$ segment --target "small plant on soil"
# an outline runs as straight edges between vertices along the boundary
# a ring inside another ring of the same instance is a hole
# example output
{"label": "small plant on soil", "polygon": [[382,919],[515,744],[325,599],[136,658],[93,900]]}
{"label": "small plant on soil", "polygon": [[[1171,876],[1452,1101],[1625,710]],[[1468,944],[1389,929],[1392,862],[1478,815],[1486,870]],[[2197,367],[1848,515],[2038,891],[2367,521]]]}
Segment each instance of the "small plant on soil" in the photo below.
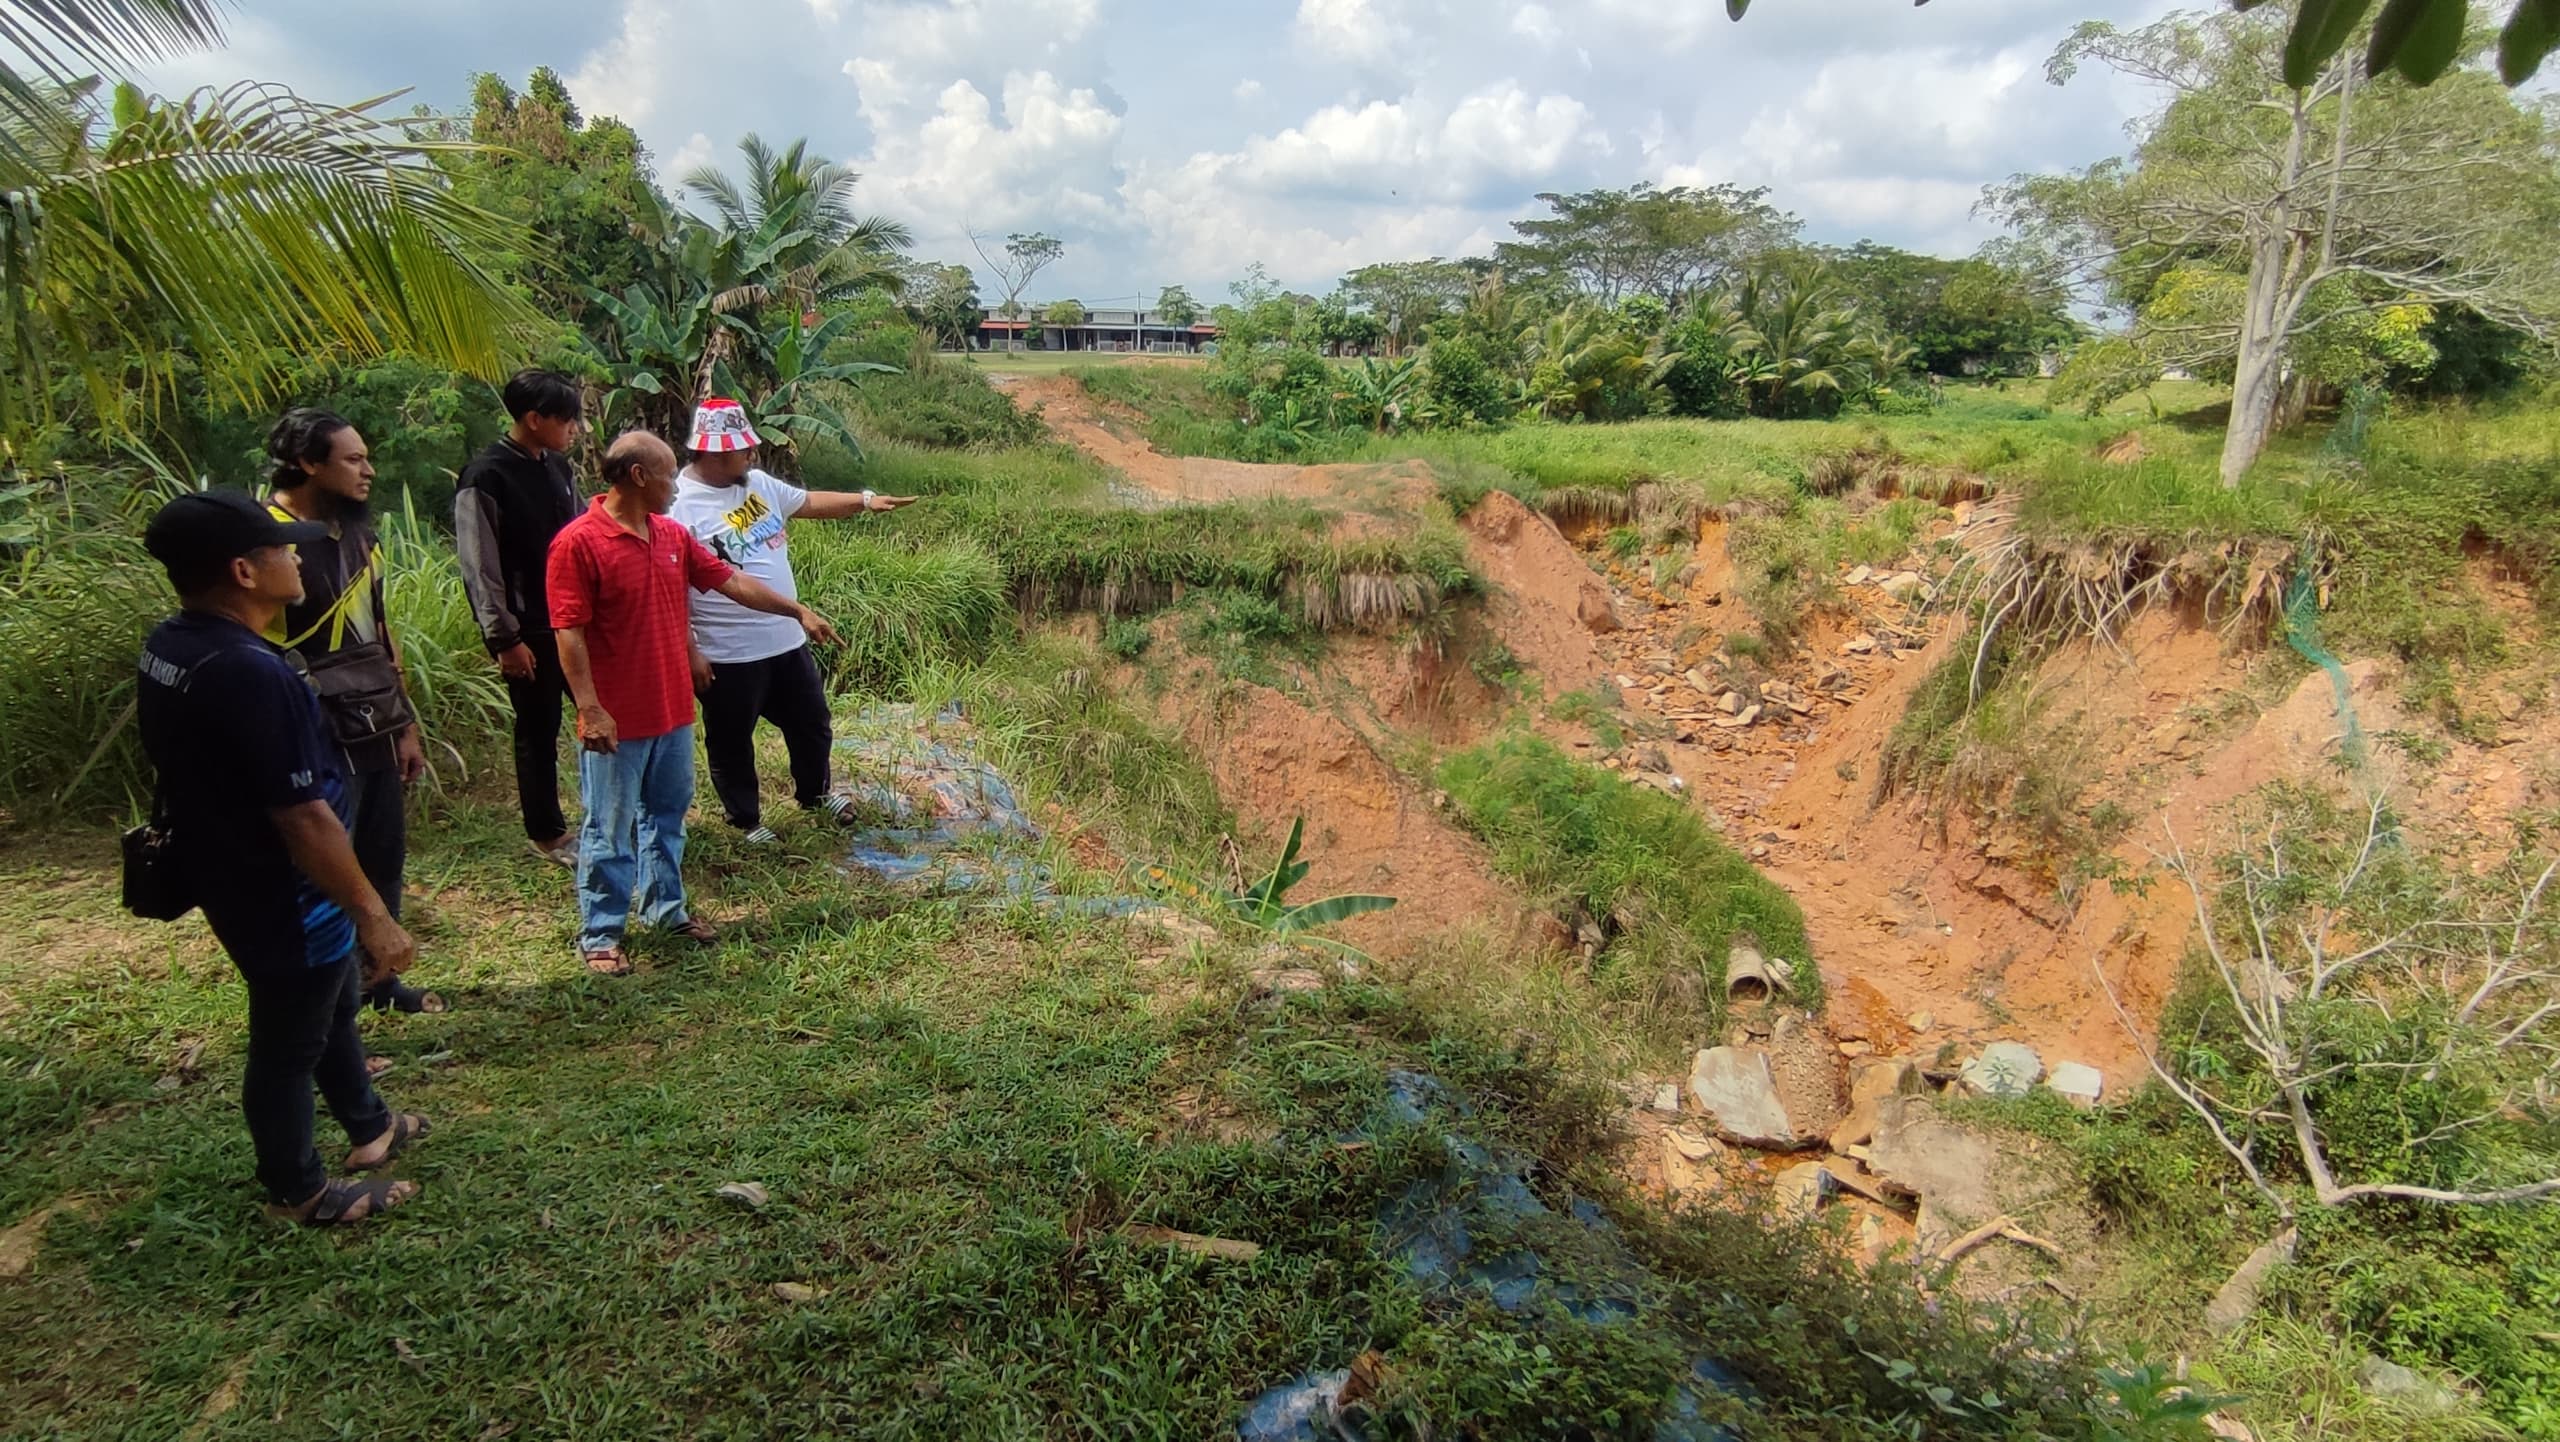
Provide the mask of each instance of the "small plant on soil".
{"label": "small plant on soil", "polygon": [[1253,929],[1276,936],[1310,941],[1349,952],[1354,949],[1326,938],[1297,936],[1302,932],[1364,914],[1390,909],[1397,904],[1397,898],[1366,894],[1343,894],[1295,905],[1288,904],[1285,894],[1307,876],[1312,864],[1299,859],[1305,824],[1302,817],[1294,819],[1283,853],[1271,871],[1252,887],[1221,888],[1162,866],[1148,866],[1143,874],[1147,884],[1156,890],[1208,905]]}
{"label": "small plant on soil", "polygon": [[1153,632],[1147,621],[1141,618],[1116,618],[1104,625],[1100,643],[1106,653],[1121,661],[1135,661],[1146,653],[1153,641]]}

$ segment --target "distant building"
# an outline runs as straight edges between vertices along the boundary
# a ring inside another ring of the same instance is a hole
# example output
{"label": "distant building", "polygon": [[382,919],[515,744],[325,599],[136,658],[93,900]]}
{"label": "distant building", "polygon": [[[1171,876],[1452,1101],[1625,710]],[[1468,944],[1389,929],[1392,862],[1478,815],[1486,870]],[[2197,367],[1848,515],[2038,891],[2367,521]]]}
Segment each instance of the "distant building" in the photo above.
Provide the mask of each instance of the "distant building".
{"label": "distant building", "polygon": [[1081,325],[1059,327],[1036,319],[1046,305],[1027,305],[1022,319],[1007,319],[989,314],[969,337],[970,349],[1000,350],[1015,346],[1028,349],[1030,337],[1037,332],[1046,350],[1117,352],[1194,353],[1218,340],[1219,328],[1204,321],[1178,326],[1157,312],[1126,309],[1088,310]]}

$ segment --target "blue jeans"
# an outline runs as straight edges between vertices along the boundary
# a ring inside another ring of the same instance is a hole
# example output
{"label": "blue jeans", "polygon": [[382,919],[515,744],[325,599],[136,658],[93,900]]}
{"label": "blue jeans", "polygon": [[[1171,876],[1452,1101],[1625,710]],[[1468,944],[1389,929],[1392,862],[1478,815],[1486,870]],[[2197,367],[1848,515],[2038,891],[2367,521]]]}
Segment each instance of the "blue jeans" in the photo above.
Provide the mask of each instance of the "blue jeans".
{"label": "blue jeans", "polygon": [[586,813],[580,829],[577,881],[581,915],[580,949],[590,951],[618,945],[625,934],[636,891],[644,924],[662,927],[682,926],[689,916],[680,875],[685,816],[695,793],[693,729],[689,725],[643,740],[622,739],[614,753],[580,752],[580,783]]}

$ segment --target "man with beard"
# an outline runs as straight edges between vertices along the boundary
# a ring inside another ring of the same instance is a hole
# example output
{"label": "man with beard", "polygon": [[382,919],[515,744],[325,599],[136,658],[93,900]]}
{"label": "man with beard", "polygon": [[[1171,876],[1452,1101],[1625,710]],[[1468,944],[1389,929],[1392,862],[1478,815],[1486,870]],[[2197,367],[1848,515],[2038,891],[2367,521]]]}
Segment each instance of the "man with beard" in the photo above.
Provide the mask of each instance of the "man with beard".
{"label": "man with beard", "polygon": [[[265,637],[296,658],[318,694],[323,719],[345,753],[353,848],[363,871],[394,919],[400,914],[405,864],[405,789],[424,771],[425,754],[385,609],[383,564],[368,505],[375,472],[365,438],[345,419],[323,409],[289,410],[270,432],[271,514],[282,523],[310,522],[328,527],[328,538],[296,547],[304,595],[279,613]],[[432,1012],[445,1010],[442,999],[386,972],[367,986],[364,1001],[373,1008]]]}

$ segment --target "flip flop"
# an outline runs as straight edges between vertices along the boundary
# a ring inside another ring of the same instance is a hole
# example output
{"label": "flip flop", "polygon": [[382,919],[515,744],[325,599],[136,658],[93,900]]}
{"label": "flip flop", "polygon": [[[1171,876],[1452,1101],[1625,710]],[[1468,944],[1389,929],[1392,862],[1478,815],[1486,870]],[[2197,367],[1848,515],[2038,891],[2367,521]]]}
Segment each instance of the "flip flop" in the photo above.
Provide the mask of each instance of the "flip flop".
{"label": "flip flop", "polygon": [[[371,1220],[413,1199],[420,1192],[417,1182],[384,1178],[367,1180],[342,1178],[329,1180],[315,1200],[304,1209],[270,1206],[270,1214],[311,1226],[347,1225]],[[361,1202],[363,1211],[355,1212]]]}
{"label": "flip flop", "polygon": [[720,935],[718,929],[699,918],[689,918],[682,922],[669,925],[665,929],[668,935],[685,938],[704,946],[716,944]]}
{"label": "flip flop", "polygon": [[584,951],[582,957],[588,970],[593,974],[610,977],[618,977],[630,975],[634,967],[619,945]]}
{"label": "flip flop", "polygon": [[413,1143],[431,1131],[431,1124],[425,1116],[394,1112],[389,1126],[389,1144],[383,1157],[374,1163],[359,1165],[349,1158],[348,1171],[359,1174],[381,1170],[391,1165]]}

